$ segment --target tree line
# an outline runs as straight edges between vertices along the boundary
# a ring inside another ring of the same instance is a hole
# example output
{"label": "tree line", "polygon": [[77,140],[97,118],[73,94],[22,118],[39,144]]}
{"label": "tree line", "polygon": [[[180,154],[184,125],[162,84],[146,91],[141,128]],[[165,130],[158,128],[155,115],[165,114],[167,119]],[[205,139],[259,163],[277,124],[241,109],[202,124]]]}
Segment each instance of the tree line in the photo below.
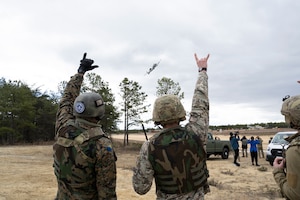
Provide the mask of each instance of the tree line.
{"label": "tree line", "polygon": [[[25,83],[21,81],[14,81],[1,78],[0,81],[0,144],[31,143],[41,141],[50,141],[54,139],[55,133],[54,134],[56,114],[59,101],[65,88],[67,81],[63,81],[59,83],[57,92],[41,92],[39,88],[31,88]],[[137,82],[129,79],[125,77],[119,84],[122,101],[119,106],[115,105],[115,97],[108,83],[103,80],[100,76],[94,73],[87,73],[81,88],[81,92],[95,92],[100,94],[105,102],[105,115],[101,121],[102,128],[105,132],[110,133],[118,131],[118,123],[123,120],[119,118],[123,115],[124,129],[124,144],[128,144],[128,134],[130,126],[139,125],[145,122],[140,118],[141,114],[148,112],[149,104],[145,104],[148,95],[142,91],[142,86]],[[156,95],[159,96],[171,93],[183,98],[179,84],[168,78],[164,77],[158,80],[158,83]]]}
{"label": "tree line", "polygon": [[53,139],[53,135],[55,122],[55,114],[57,107],[57,97],[54,95],[43,93],[38,89],[32,89],[26,84],[20,81],[6,81],[3,77],[0,80],[0,144],[13,144],[17,142],[32,142],[41,140],[45,141]]}
{"label": "tree line", "polygon": [[208,127],[212,130],[237,130],[246,129],[261,128],[265,129],[282,128],[289,128],[289,125],[284,122],[269,122],[267,123],[261,123],[245,124],[227,125],[212,126]]}
{"label": "tree line", "polygon": [[[63,81],[58,84],[58,91],[49,93],[45,92],[41,92],[39,88],[30,88],[25,82],[6,80],[2,77],[0,80],[0,144],[31,143],[41,141],[50,141],[54,139],[55,133],[54,133],[56,114],[58,103],[68,81]],[[105,102],[105,115],[101,121],[102,128],[104,132],[111,133],[118,131],[118,123],[123,121],[124,127],[123,131],[124,135],[124,145],[128,144],[129,127],[134,126],[139,126],[151,120],[148,119],[145,120],[141,119],[141,114],[148,112],[150,104],[145,104],[148,95],[142,90],[142,86],[137,82],[129,79],[125,77],[119,84],[121,97],[122,101],[119,106],[115,105],[115,97],[108,83],[103,80],[100,76],[94,73],[87,73],[81,88],[81,92],[95,92],[100,94]],[[180,99],[184,99],[184,94],[181,90],[180,84],[169,78],[164,77],[157,80],[156,92],[156,96],[161,96],[167,94],[172,94],[177,95]],[[236,125],[210,126],[211,130],[246,129],[250,127],[246,124],[240,124]],[[264,128],[287,128],[287,124],[283,123],[262,123],[252,124],[251,126],[260,126]]]}

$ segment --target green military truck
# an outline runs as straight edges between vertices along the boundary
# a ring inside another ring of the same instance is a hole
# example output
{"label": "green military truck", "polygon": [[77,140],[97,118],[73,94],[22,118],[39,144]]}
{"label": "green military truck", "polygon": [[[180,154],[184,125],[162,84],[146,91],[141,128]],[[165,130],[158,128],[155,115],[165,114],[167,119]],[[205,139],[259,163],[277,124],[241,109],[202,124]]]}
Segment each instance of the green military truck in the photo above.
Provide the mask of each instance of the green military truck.
{"label": "green military truck", "polygon": [[207,136],[207,143],[206,147],[207,153],[207,157],[208,159],[210,155],[221,155],[222,159],[228,159],[229,155],[229,151],[230,152],[232,148],[229,140],[220,140],[218,137],[214,138],[214,136],[210,133],[208,133]]}

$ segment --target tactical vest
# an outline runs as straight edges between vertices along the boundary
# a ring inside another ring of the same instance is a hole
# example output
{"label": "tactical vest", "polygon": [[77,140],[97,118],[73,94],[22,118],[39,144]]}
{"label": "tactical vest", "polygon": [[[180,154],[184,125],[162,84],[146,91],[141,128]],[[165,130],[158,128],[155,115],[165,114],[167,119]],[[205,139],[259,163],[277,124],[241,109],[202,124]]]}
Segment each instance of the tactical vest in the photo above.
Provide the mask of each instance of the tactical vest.
{"label": "tactical vest", "polygon": [[187,131],[185,128],[179,126],[173,129],[168,129],[151,138],[149,145],[149,160],[154,170],[154,174],[156,186],[156,189],[168,194],[184,194],[195,190],[207,184],[208,172],[206,164],[206,154],[201,141],[199,137],[195,134]]}
{"label": "tactical vest", "polygon": [[100,127],[93,128],[88,130],[83,130],[73,124],[69,124],[68,127],[69,132],[80,134],[72,139],[59,136],[53,147],[54,153],[54,171],[57,178],[59,186],[64,193],[59,195],[66,195],[80,193],[85,193],[92,197],[97,197],[97,191],[95,177],[96,175],[94,170],[95,166],[96,143],[98,139],[103,137],[107,137],[103,132]]}

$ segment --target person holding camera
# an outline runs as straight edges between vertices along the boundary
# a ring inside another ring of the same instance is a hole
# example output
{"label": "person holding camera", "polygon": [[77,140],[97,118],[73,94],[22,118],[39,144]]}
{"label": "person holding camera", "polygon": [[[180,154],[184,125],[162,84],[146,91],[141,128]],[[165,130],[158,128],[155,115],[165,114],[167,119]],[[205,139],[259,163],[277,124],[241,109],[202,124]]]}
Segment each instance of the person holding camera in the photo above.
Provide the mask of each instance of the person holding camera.
{"label": "person holding camera", "polygon": [[285,117],[285,121],[290,127],[299,131],[297,133],[285,139],[289,142],[289,146],[285,152],[285,156],[281,157],[276,157],[273,163],[274,170],[273,171],[273,175],[276,182],[280,188],[282,196],[287,199],[296,200],[300,199],[300,130],[300,95],[291,97],[285,98],[282,106],[281,112]]}

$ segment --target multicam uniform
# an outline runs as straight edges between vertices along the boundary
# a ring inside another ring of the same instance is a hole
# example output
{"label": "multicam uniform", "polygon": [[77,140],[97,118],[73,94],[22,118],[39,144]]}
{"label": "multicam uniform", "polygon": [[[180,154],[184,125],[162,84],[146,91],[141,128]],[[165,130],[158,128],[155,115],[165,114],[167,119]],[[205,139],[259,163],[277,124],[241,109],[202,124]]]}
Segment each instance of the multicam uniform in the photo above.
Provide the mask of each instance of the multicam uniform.
{"label": "multicam uniform", "polygon": [[75,99],[79,94],[83,78],[83,74],[76,74],[71,79],[67,85],[63,96],[61,100],[57,114],[56,129],[56,142],[53,146],[54,154],[54,171],[57,178],[58,188],[56,199],[116,199],[116,163],[115,165],[116,158],[113,150],[111,141],[98,124],[92,123],[80,118],[75,118],[73,114],[73,103]]}
{"label": "multicam uniform", "polygon": [[263,143],[263,141],[259,136],[258,141],[259,139],[259,144],[257,145],[259,158],[264,158]]}
{"label": "multicam uniform", "polygon": [[248,141],[246,137],[244,135],[241,140],[242,144],[242,149],[243,157],[246,156],[246,158],[248,154],[247,150],[248,151],[247,149],[248,145]]}
{"label": "multicam uniform", "polygon": [[133,186],[135,191],[140,195],[147,193],[151,188],[153,179],[155,178],[157,199],[204,199],[204,194],[210,191],[207,181],[209,175],[206,165],[206,157],[205,148],[209,121],[208,78],[206,72],[202,71],[199,74],[194,93],[192,104],[192,108],[188,124],[184,127],[177,127],[169,129],[165,129],[160,133],[155,135],[143,144],[137,161],[136,166],[133,170]]}
{"label": "multicam uniform", "polygon": [[284,197],[291,200],[296,200],[300,199],[300,161],[299,163],[300,157],[300,131],[289,139],[292,139],[286,152],[286,174],[284,170],[285,169],[274,168],[273,175],[274,173],[274,178],[277,183],[279,186]]}

